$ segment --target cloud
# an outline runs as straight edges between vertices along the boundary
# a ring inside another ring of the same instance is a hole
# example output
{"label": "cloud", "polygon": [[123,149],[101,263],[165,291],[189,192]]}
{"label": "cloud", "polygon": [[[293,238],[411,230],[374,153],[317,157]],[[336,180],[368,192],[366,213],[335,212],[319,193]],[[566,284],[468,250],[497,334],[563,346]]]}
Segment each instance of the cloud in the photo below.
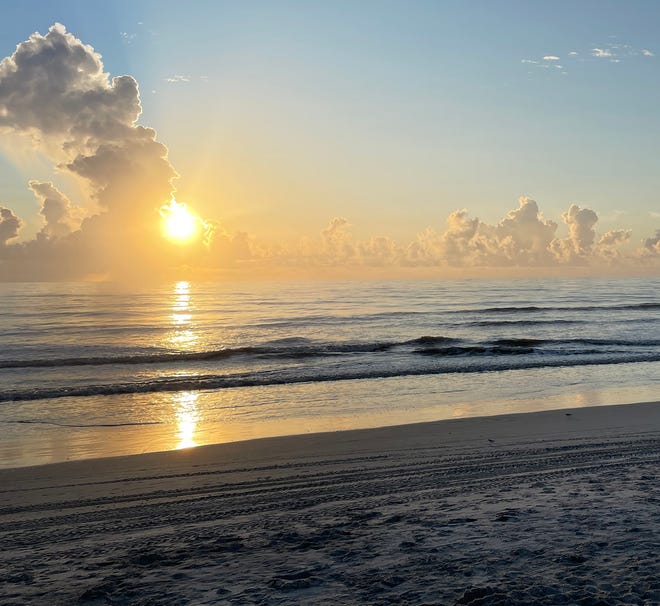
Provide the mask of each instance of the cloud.
{"label": "cloud", "polygon": [[608,49],[600,48],[593,48],[592,51],[592,56],[600,58],[611,58],[613,55],[612,51]]}
{"label": "cloud", "polygon": [[[594,58],[599,59],[605,59],[612,63],[621,63],[622,59],[626,59],[643,56],[647,57],[651,57],[655,56],[653,52],[648,49],[635,47],[629,44],[621,43],[608,43],[601,46],[591,48],[581,52],[574,50],[567,51],[566,55],[572,59],[581,55],[589,55]],[[553,66],[560,70],[564,70],[563,66],[556,64],[561,60],[560,55],[544,55],[541,60],[531,59],[523,59],[521,62],[525,64],[533,64],[540,68],[547,68]],[[585,59],[579,59],[583,64]],[[562,75],[567,72],[561,71]]]}
{"label": "cloud", "polygon": [[14,54],[0,62],[0,126],[31,136],[37,145],[43,135],[56,139],[65,155],[79,153],[110,137],[114,140],[124,137],[140,114],[140,108],[136,82],[131,76],[120,76],[109,81],[109,77],[103,70],[100,55],[65,31],[63,25],[55,24],[45,37],[35,33],[25,42],[19,44]]}
{"label": "cloud", "polygon": [[50,182],[39,182],[35,180],[30,180],[28,186],[41,203],[41,208],[40,212],[45,220],[45,224],[40,233],[46,237],[51,238],[60,238],[69,234],[79,226],[80,222],[80,214],[78,210],[74,208],[68,198],[62,193]]}
{"label": "cloud", "polygon": [[635,47],[629,44],[621,43],[614,43],[606,45],[601,48],[595,48],[591,49],[591,55],[594,57],[608,59],[613,63],[620,63],[622,58],[632,58],[641,56],[652,57],[655,55],[649,50]]}
{"label": "cloud", "polygon": [[660,229],[657,229],[654,236],[648,238],[643,241],[643,247],[639,252],[646,257],[660,257]]}
{"label": "cloud", "polygon": [[[608,231],[598,239],[594,228],[599,218],[593,210],[573,205],[561,216],[568,229],[568,237],[556,238],[557,223],[543,216],[536,201],[524,196],[519,199],[517,208],[508,212],[498,224],[490,225],[470,216],[466,209],[456,210],[447,217],[445,231],[439,232],[430,227],[418,233],[413,241],[403,246],[386,237],[377,237],[362,241],[354,241],[349,233],[350,224],[345,218],[334,218],[322,232],[322,249],[327,257],[337,263],[374,266],[395,265],[406,267],[450,267],[465,268],[510,267],[527,268],[622,264],[628,260],[620,248],[630,241],[631,231],[622,229]],[[314,253],[309,250],[305,253],[311,257]]]}
{"label": "cloud", "polygon": [[562,218],[569,228],[569,240],[572,242],[575,252],[580,255],[586,254],[591,250],[595,237],[595,232],[594,227],[598,220],[597,214],[592,209],[582,208],[574,204],[571,205],[566,213],[562,213]]}
{"label": "cloud", "polygon": [[[502,220],[495,224],[488,224],[470,216],[466,209],[453,211],[447,218],[445,231],[439,232],[431,226],[418,233],[413,241],[402,245],[384,236],[371,237],[365,240],[354,239],[351,234],[349,221],[341,217],[334,218],[321,232],[318,247],[306,239],[305,246],[294,252],[275,254],[270,260],[276,264],[315,265],[334,265],[348,267],[380,267],[497,268],[537,268],[626,265],[632,263],[633,255],[626,255],[621,249],[630,241],[630,230],[611,230],[598,237],[594,227],[599,219],[593,210],[573,205],[561,216],[568,230],[567,237],[557,237],[558,224],[543,216],[536,201],[523,195],[518,201],[518,207],[508,212]],[[263,259],[269,258],[271,251],[264,254]],[[655,244],[651,243],[647,249],[652,250]]]}
{"label": "cloud", "polygon": [[510,211],[504,219],[497,225],[496,232],[500,242],[506,242],[509,249],[511,259],[525,254],[531,264],[537,264],[547,260],[547,248],[553,237],[558,225],[553,221],[544,219],[536,201],[524,196],[519,199],[519,205],[518,209]]}
{"label": "cloud", "polygon": [[418,234],[415,240],[405,248],[405,265],[445,265],[453,267],[522,266],[526,267],[550,265],[556,262],[549,248],[557,228],[557,223],[544,218],[535,201],[528,197],[521,197],[518,202],[518,208],[511,211],[496,225],[490,225],[470,216],[466,209],[453,211],[447,218],[447,226],[444,232],[438,233],[432,228],[428,228]]}
{"label": "cloud", "polygon": [[0,247],[5,246],[9,240],[11,240],[17,237],[23,225],[21,219],[14,214],[13,211],[8,208],[0,206]]}
{"label": "cloud", "polygon": [[208,263],[209,258],[213,259],[216,266],[233,266],[238,263],[266,258],[274,256],[274,253],[258,243],[255,238],[245,231],[237,231],[231,234],[218,225],[214,225],[214,230],[213,237],[208,250],[208,255],[204,255],[201,261]]}
{"label": "cloud", "polygon": [[558,226],[555,222],[544,219],[535,200],[524,196],[518,200],[518,208],[509,212],[497,225],[489,225],[469,216],[466,210],[455,211],[449,215],[445,232],[436,237],[432,231],[427,230],[418,235],[417,243],[410,251],[415,257],[422,253],[427,257],[432,256],[438,263],[446,263],[451,266],[537,266],[553,262],[548,247]]}
{"label": "cloud", "polygon": [[622,253],[620,247],[628,242],[631,238],[631,230],[618,229],[609,231],[602,235],[598,241],[595,248],[595,252],[598,257],[611,264],[622,261],[624,258]]}
{"label": "cloud", "polygon": [[326,255],[335,261],[349,258],[354,255],[355,251],[350,241],[350,224],[344,217],[334,217],[329,224],[322,232],[323,250]]}
{"label": "cloud", "polygon": [[571,205],[566,213],[562,213],[562,219],[568,227],[569,233],[568,238],[554,240],[549,247],[560,262],[569,263],[584,264],[591,251],[596,235],[594,227],[598,220],[597,214],[589,209],[583,209],[576,205]]}
{"label": "cloud", "polygon": [[518,208],[509,212],[497,225],[492,226],[481,222],[477,219],[470,219],[465,210],[456,211],[448,216],[447,229],[438,239],[441,259],[452,265],[507,266],[515,265],[530,266],[544,265],[552,261],[548,249],[558,225],[554,222],[544,219],[535,200],[528,197],[521,197],[518,202]]}
{"label": "cloud", "polygon": [[388,237],[384,236],[375,236],[359,243],[357,248],[359,257],[365,265],[384,267],[399,263],[401,253],[399,247],[395,241]]}
{"label": "cloud", "polygon": [[136,124],[141,111],[137,81],[126,75],[111,78],[104,70],[100,55],[65,30],[64,26],[55,23],[45,36],[37,33],[17,46],[15,54],[0,61],[0,132],[18,133],[31,140],[34,148],[49,157],[58,170],[68,173],[80,181],[86,194],[83,205],[97,213],[85,218],[77,229],[76,207],[51,184],[30,182],[30,187],[42,202],[42,213],[47,223],[39,236],[50,242],[50,246],[26,247],[33,254],[43,254],[44,267],[59,262],[76,271],[81,257],[94,264],[97,271],[128,270],[141,264],[147,266],[160,263],[158,247],[153,245],[158,238],[158,209],[172,198],[173,181],[178,175],[167,159],[167,148],[156,140],[156,131]]}
{"label": "cloud", "polygon": [[187,83],[191,80],[190,76],[182,75],[175,75],[165,78],[164,80],[169,83]]}

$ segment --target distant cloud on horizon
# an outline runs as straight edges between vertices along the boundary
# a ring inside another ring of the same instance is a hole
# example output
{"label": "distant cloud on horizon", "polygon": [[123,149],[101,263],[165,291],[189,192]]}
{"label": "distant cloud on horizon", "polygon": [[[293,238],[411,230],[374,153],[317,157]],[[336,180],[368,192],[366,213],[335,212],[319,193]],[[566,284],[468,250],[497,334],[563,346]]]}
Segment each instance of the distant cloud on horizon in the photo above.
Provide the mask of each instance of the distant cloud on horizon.
{"label": "distant cloud on horizon", "polygon": [[613,229],[599,234],[596,230],[598,215],[593,210],[573,204],[561,217],[568,233],[563,238],[557,234],[559,224],[543,216],[536,201],[523,195],[518,202],[518,208],[510,211],[497,224],[488,224],[470,215],[466,209],[456,210],[447,217],[445,230],[439,231],[431,227],[421,230],[411,242],[399,242],[385,235],[370,236],[359,240],[352,235],[352,223],[345,217],[333,217],[316,238],[303,237],[298,246],[268,246],[246,232],[226,233],[222,231],[210,247],[209,267],[219,260],[227,267],[262,268],[377,268],[404,269],[424,268],[477,270],[490,268],[509,269],[555,268],[568,270],[572,268],[615,269],[660,268],[660,230],[653,236],[642,241],[641,246],[633,250],[624,250],[631,238],[631,230]]}

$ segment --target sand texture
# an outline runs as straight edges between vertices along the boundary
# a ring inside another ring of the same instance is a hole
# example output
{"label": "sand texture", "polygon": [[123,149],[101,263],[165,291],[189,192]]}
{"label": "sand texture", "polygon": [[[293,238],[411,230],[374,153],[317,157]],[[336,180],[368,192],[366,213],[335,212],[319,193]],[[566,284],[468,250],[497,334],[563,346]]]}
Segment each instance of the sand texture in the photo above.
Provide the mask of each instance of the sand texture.
{"label": "sand texture", "polygon": [[660,489],[656,478],[660,459],[660,404],[640,404],[448,421],[391,428],[268,439],[181,451],[0,471],[0,604],[111,604],[115,605],[240,604],[584,604],[660,604]]}

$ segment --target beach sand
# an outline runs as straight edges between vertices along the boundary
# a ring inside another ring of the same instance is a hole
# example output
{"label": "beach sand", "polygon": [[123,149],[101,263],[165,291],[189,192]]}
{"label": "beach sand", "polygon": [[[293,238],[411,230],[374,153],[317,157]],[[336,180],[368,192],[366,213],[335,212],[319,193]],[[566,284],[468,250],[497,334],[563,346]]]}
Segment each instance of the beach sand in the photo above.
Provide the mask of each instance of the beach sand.
{"label": "beach sand", "polygon": [[0,604],[473,604],[660,604],[659,568],[660,489],[656,478],[660,456],[660,403],[648,403],[453,420],[396,427],[266,439],[168,452],[0,471]]}

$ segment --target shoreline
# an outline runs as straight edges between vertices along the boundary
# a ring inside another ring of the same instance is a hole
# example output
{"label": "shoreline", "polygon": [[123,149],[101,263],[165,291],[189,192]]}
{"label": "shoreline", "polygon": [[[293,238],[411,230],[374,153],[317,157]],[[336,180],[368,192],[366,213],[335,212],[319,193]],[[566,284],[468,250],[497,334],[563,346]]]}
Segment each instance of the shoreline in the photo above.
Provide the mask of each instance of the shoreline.
{"label": "shoreline", "polygon": [[[532,414],[540,411],[622,405],[655,400],[657,393],[650,385],[617,387],[534,395],[529,388],[516,390],[518,377],[505,372],[493,377],[483,377],[480,384],[471,388],[481,392],[477,398],[466,400],[460,388],[453,394],[431,376],[411,381],[395,378],[374,382],[350,381],[331,392],[325,383],[285,386],[254,391],[250,388],[222,395],[214,391],[182,392],[153,405],[148,397],[126,401],[121,397],[104,397],[103,401],[84,403],[102,419],[99,424],[76,424],[74,409],[70,422],[66,408],[44,408],[44,421],[39,420],[43,408],[22,412],[15,422],[9,409],[9,419],[0,423],[8,431],[0,446],[0,470],[111,457],[129,456],[275,437],[286,437],[369,429],[512,414]],[[256,415],[235,414],[230,407],[217,407],[219,397],[237,397],[239,406],[248,403],[257,411]],[[151,418],[131,413],[114,418],[102,410],[124,410],[127,403],[130,410],[144,409]],[[497,397],[487,398],[484,392],[486,379],[494,381]],[[510,393],[507,397],[500,394],[503,389]],[[338,398],[342,404],[336,408]]]}
{"label": "shoreline", "polygon": [[657,563],[657,469],[660,458],[660,402],[653,402],[438,421],[393,427],[261,439],[157,453],[0,470],[0,596],[6,604],[218,603],[321,604],[471,604],[654,603],[660,596],[660,585],[653,571]]}
{"label": "shoreline", "polygon": [[[221,455],[223,450],[241,452],[261,452],[263,447],[273,446],[276,450],[281,444],[287,452],[307,448],[308,443],[341,444],[362,440],[366,443],[380,439],[379,435],[397,436],[401,439],[408,439],[414,434],[429,434],[437,428],[450,444],[462,440],[468,443],[473,440],[478,441],[480,437],[472,438],[467,436],[477,428],[479,437],[489,430],[500,438],[508,432],[499,435],[509,422],[514,422],[509,432],[512,438],[520,429],[520,424],[525,419],[532,421],[546,417],[556,419],[557,412],[569,416],[579,413],[585,413],[595,422],[593,415],[615,408],[624,408],[628,410],[650,410],[654,407],[660,411],[660,400],[652,401],[579,407],[571,407],[521,412],[497,413],[490,415],[469,416],[372,427],[354,428],[268,436],[197,445],[192,447],[84,458],[40,464],[0,468],[0,486],[5,475],[23,471],[28,472],[42,468],[52,471],[56,468],[71,466],[109,467],[113,463],[128,464],[141,458],[147,459],[163,457],[164,462],[176,462],[179,457],[188,462],[199,458],[204,460]],[[547,431],[556,432],[560,429],[554,426],[541,431],[547,439],[553,436]],[[620,415],[608,415],[601,426],[604,430],[611,424],[609,419]],[[566,426],[561,431],[582,431]],[[449,431],[452,426],[456,431]]]}

